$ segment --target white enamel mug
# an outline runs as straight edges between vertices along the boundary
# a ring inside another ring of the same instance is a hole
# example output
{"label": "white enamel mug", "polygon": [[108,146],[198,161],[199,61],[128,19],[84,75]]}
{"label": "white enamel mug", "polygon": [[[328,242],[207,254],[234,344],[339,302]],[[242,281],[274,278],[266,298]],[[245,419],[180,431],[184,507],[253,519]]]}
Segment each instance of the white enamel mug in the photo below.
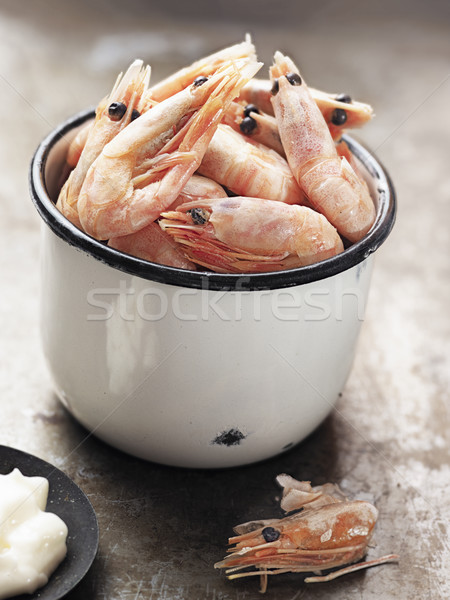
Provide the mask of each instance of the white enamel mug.
{"label": "white enamel mug", "polygon": [[32,199],[43,220],[41,320],[43,347],[58,397],[75,418],[102,440],[132,455],[165,464],[186,467],[229,467],[247,464],[274,456],[294,446],[312,432],[331,410],[349,375],[367,300],[374,252],[389,235],[395,219],[395,196],[389,177],[374,156],[351,138],[345,138],[360,167],[377,207],[377,222],[363,240],[347,248],[342,254],[311,266],[267,274],[233,275],[188,271],[150,263],[109,248],[76,228],[59,213],[55,206],[68,145],[78,130],[93,114],[91,110],[71,118],[42,141],[32,161],[30,179]]}

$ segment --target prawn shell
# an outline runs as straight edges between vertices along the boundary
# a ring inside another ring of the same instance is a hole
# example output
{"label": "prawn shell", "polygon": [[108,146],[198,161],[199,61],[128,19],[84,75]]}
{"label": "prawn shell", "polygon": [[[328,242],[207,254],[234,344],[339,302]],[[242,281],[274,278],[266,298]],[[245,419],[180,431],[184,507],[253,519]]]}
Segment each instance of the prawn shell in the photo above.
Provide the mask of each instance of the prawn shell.
{"label": "prawn shell", "polygon": [[[160,226],[172,236],[180,244],[185,244],[185,252],[189,259],[216,272],[263,272],[307,265],[334,256],[343,250],[342,242],[334,227],[330,225],[324,216],[304,206],[286,204],[274,201],[243,197],[224,198],[183,204],[175,211],[161,214]],[[209,215],[207,226],[198,224],[189,217],[189,212],[193,209],[205,209]]]}
{"label": "prawn shell", "polygon": [[[375,207],[366,184],[355,172],[345,158],[338,156],[335,145],[324,119],[307,86],[301,78],[297,68],[290,58],[276,51],[274,58],[274,63],[270,70],[272,79],[278,78],[278,91],[272,101],[288,163],[298,183],[314,208],[325,215],[343,237],[352,242],[357,242],[369,231],[375,220]],[[301,84],[291,85],[288,79],[290,73],[296,73]]]}

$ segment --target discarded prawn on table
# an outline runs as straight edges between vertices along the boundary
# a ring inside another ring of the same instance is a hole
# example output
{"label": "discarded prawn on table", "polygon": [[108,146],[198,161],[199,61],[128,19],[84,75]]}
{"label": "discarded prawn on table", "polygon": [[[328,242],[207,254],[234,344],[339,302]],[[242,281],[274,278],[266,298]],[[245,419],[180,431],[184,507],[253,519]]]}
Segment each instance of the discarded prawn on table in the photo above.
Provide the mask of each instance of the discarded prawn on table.
{"label": "discarded prawn on table", "polygon": [[[308,481],[298,481],[285,474],[276,477],[283,490],[281,508],[286,512],[302,509],[294,514],[283,518],[247,522],[234,528],[237,535],[229,539],[229,555],[214,566],[225,569],[228,579],[259,576],[261,583],[261,592],[266,592],[269,575],[313,572],[317,575],[304,578],[305,583],[326,582],[355,571],[391,562],[397,562],[399,557],[393,554],[358,563],[365,555],[378,515],[377,509],[367,501],[348,501],[338,486],[330,483],[312,487]],[[321,570],[329,570],[343,565],[350,565],[322,576]]]}
{"label": "discarded prawn on table", "polygon": [[71,172],[59,194],[57,206],[67,219],[92,237],[106,242],[114,249],[152,262],[184,269],[236,273],[266,272],[300,267],[331,258],[344,250],[344,245],[359,241],[371,228],[375,219],[375,206],[348,146],[340,138],[345,128],[360,126],[372,118],[371,106],[353,101],[348,94],[328,94],[307,87],[291,59],[276,52],[269,79],[254,79],[262,64],[257,62],[255,48],[248,37],[243,41],[201,59],[150,87],[150,68],[137,59],[117,80],[110,94],[98,104],[94,120],[84,125],[68,148],[67,167]]}

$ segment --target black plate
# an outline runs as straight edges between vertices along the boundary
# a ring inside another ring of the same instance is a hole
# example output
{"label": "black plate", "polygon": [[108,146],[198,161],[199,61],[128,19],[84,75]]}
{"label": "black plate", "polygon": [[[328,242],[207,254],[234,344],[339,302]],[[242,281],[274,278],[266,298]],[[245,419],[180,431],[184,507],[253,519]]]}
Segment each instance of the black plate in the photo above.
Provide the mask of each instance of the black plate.
{"label": "black plate", "polygon": [[5,446],[0,446],[0,474],[8,474],[16,467],[26,476],[38,476],[47,478],[49,482],[49,492],[47,504],[47,511],[54,513],[60,517],[66,524],[68,528],[67,547],[67,555],[51,576],[48,583],[31,595],[27,594],[14,597],[14,600],[58,600],[62,598],[78,584],[88,571],[97,553],[99,536],[97,519],[93,507],[84,493],[69,477],[52,465],[30,454]]}

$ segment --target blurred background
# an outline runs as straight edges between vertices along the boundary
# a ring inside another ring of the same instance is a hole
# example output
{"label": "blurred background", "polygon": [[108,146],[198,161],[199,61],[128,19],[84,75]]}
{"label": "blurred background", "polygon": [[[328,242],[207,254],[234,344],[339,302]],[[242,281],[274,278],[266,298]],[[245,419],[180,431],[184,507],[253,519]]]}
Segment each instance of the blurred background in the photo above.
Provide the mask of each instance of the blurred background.
{"label": "blurred background", "polygon": [[[86,490],[98,512],[102,534],[99,558],[85,585],[69,598],[137,600],[145,598],[251,599],[259,597],[255,585],[231,586],[209,568],[224,544],[225,532],[206,561],[200,541],[190,568],[177,563],[142,564],[132,552],[145,554],[149,549],[131,538],[140,531],[136,517],[146,515],[162,522],[143,500],[137,503],[137,484],[151,474],[158,482],[162,499],[171,494],[163,469],[125,456],[92,439],[80,452],[73,452],[86,433],[61,408],[54,395],[40,350],[38,306],[39,274],[39,219],[28,197],[28,167],[33,152],[42,138],[65,118],[97,103],[110,89],[118,73],[137,57],[151,64],[153,82],[206,54],[241,40],[249,32],[265,65],[269,65],[277,48],[293,56],[309,85],[331,92],[344,92],[375,107],[376,118],[355,136],[375,151],[390,173],[398,195],[399,211],[395,230],[377,255],[369,306],[355,367],[337,409],[308,441],[278,461],[245,470],[246,481],[270,481],[287,463],[303,477],[346,481],[350,490],[369,489],[381,512],[376,552],[399,552],[401,565],[385,567],[382,573],[352,576],[349,582],[308,592],[308,598],[450,598],[448,578],[450,503],[449,441],[450,327],[448,308],[450,297],[450,4],[447,0],[366,2],[359,0],[259,0],[109,0],[0,0],[0,86],[3,108],[0,135],[0,395],[3,413],[0,422],[0,442],[34,453],[61,467]],[[240,476],[192,473],[193,486],[211,484],[246,487]],[[306,593],[293,578],[269,589],[267,597],[300,598]],[[195,494],[186,500],[185,518],[194,509]],[[172,478],[183,486],[184,475],[172,470]],[[190,577],[190,593],[183,586],[182,577]],[[183,519],[170,526],[183,530]],[[149,494],[152,486],[138,492]]]}

